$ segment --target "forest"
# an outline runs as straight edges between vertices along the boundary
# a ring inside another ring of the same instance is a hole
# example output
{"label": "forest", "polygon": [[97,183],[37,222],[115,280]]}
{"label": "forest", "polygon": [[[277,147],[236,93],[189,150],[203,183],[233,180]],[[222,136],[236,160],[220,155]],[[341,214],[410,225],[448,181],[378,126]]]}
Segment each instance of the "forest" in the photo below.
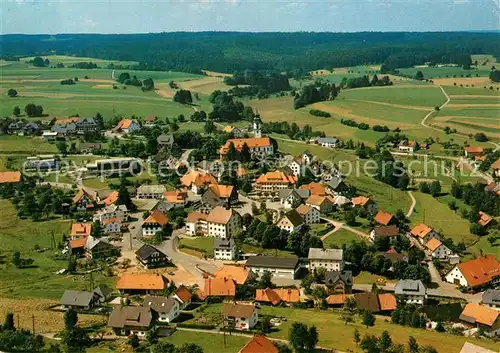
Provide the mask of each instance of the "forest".
{"label": "forest", "polygon": [[364,64],[384,63],[387,71],[397,68],[408,67],[426,62],[449,62],[467,66],[471,54],[485,54],[500,55],[500,32],[393,32],[323,33],[311,32],[275,33],[214,32],[175,32],[169,33],[127,34],[122,35],[110,34],[4,35],[0,37],[3,58],[14,59],[18,56],[51,55],[55,54],[118,60],[138,61],[138,64],[127,69],[169,70],[200,73],[202,69],[228,73],[247,70],[274,70],[287,73],[354,66]]}

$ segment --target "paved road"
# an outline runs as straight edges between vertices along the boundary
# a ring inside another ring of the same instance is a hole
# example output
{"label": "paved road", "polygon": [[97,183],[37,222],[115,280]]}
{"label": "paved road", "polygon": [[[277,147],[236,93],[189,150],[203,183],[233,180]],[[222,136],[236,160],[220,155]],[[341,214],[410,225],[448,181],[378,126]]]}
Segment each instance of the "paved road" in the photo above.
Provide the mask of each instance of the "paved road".
{"label": "paved road", "polygon": [[[321,219],[328,222],[333,225],[337,229],[335,229],[326,235],[333,233],[341,228],[343,228],[349,231],[367,239],[368,241],[372,241],[370,239],[370,235],[359,230],[351,227],[347,225],[344,223],[336,221],[326,218],[322,217]],[[325,236],[321,238],[322,240],[327,237]]]}

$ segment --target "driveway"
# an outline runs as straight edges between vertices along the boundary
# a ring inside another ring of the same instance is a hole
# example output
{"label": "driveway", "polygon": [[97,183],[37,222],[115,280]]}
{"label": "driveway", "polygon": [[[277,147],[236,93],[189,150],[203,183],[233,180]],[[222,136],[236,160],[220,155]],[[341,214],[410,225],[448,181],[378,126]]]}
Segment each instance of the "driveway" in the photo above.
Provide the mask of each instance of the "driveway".
{"label": "driveway", "polygon": [[[242,215],[246,213],[252,214],[251,207],[253,202],[255,202],[258,208],[259,206],[260,208],[260,201],[258,200],[253,200],[241,194],[239,194],[239,198],[240,204],[235,207],[238,212]],[[283,205],[278,201],[279,202],[271,201],[266,201],[266,205],[268,209],[279,210],[279,209],[283,209]]]}

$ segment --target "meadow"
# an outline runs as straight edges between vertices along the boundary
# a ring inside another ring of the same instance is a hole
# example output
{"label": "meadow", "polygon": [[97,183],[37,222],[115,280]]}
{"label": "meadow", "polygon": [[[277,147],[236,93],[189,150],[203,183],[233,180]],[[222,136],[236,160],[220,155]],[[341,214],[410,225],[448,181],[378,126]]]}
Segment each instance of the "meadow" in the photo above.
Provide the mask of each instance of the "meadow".
{"label": "meadow", "polygon": [[335,247],[341,248],[345,244],[349,244],[353,241],[364,241],[365,239],[350,231],[346,229],[342,228],[331,234],[323,240],[324,248],[328,248]]}

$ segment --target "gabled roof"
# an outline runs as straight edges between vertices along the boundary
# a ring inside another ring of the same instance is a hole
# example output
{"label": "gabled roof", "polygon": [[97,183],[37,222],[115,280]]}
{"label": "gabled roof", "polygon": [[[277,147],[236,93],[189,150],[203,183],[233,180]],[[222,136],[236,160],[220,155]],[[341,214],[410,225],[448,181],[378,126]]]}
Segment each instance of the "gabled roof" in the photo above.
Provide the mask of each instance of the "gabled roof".
{"label": "gabled roof", "polygon": [[500,158],[498,159],[493,163],[491,164],[490,169],[495,170],[496,170],[500,169]]}
{"label": "gabled roof", "polygon": [[105,298],[113,292],[114,291],[110,288],[104,285],[100,285],[95,288],[94,287],[93,293],[95,293],[99,295],[103,298]]}
{"label": "gabled roof", "polygon": [[84,248],[86,244],[87,240],[87,237],[83,237],[85,238],[80,238],[72,240],[70,240],[69,245],[71,249],[75,249]]}
{"label": "gabled roof", "polygon": [[379,237],[394,237],[398,235],[399,233],[399,228],[395,225],[391,225],[387,226],[376,226],[374,229],[375,235]]}
{"label": "gabled roof", "polygon": [[488,289],[483,293],[482,298],[482,303],[490,305],[491,304],[499,306],[500,304],[500,289]]}
{"label": "gabled roof", "polygon": [[462,320],[474,324],[478,323],[484,325],[492,327],[500,316],[500,311],[493,309],[477,304],[469,303],[465,307],[460,316],[460,320]]}
{"label": "gabled roof", "polygon": [[309,260],[327,260],[342,261],[343,257],[343,250],[341,249],[331,249],[313,248],[309,248],[308,257]]}
{"label": "gabled roof", "polygon": [[295,288],[290,288],[272,289],[268,288],[266,289],[257,289],[256,294],[255,301],[268,302],[275,305],[282,301],[289,303],[300,303],[300,291]]}
{"label": "gabled roof", "polygon": [[106,219],[102,222],[104,226],[105,226],[111,223],[121,223],[121,219],[119,218],[109,218],[107,219]]}
{"label": "gabled roof", "polygon": [[108,326],[115,328],[134,327],[141,327],[147,329],[151,324],[153,317],[150,309],[145,307],[137,306],[114,306],[112,312],[109,317],[108,322]]}
{"label": "gabled roof", "polygon": [[278,349],[270,340],[263,336],[254,336],[251,341],[246,344],[238,353],[279,353]]}
{"label": "gabled roof", "polygon": [[71,236],[74,237],[88,237],[91,233],[92,228],[92,224],[90,223],[73,223],[71,229]]}
{"label": "gabled roof", "polygon": [[466,280],[469,286],[473,287],[478,286],[485,284],[489,282],[496,276],[500,276],[500,262],[492,255],[488,255],[486,256],[477,258],[457,265],[458,268]]}
{"label": "gabled roof", "polygon": [[374,218],[377,223],[384,225],[389,225],[393,217],[390,213],[380,210],[376,215]]}
{"label": "gabled roof", "polygon": [[118,191],[112,191],[107,197],[107,198],[103,200],[103,203],[108,206],[115,203],[118,199],[119,193]]}
{"label": "gabled roof", "polygon": [[206,296],[225,296],[234,297],[236,289],[236,284],[233,279],[223,278],[209,278],[205,280],[205,287],[204,292]]}
{"label": "gabled roof", "polygon": [[117,283],[116,286],[117,289],[142,290],[162,290],[165,288],[165,284],[169,281],[164,277],[158,274],[140,273],[124,273]]}
{"label": "gabled roof", "polygon": [[381,293],[383,294],[378,294],[378,298],[380,307],[380,311],[391,311],[396,310],[397,306],[397,300],[395,296],[393,294],[389,293]]}
{"label": "gabled roof", "polygon": [[226,154],[229,149],[230,144],[232,143],[237,151],[241,151],[245,143],[249,148],[264,147],[268,147],[272,145],[271,141],[269,137],[262,137],[260,138],[248,138],[232,139],[228,139],[224,145],[220,149],[220,154]]}
{"label": "gabled roof", "polygon": [[310,212],[319,212],[318,210],[308,205],[304,204],[301,205],[295,209],[301,216],[305,216],[306,215]]}
{"label": "gabled roof", "polygon": [[179,179],[184,186],[191,187],[192,184],[194,184],[198,187],[200,187],[211,184],[216,184],[217,182],[215,178],[212,174],[208,173],[206,173],[194,170],[191,170]]}
{"label": "gabled roof", "polygon": [[471,146],[467,146],[469,147],[465,147],[465,151],[469,153],[483,153],[484,151],[485,150],[481,147]]}
{"label": "gabled roof", "polygon": [[299,226],[304,223],[304,221],[302,217],[296,210],[293,209],[289,211],[285,213],[286,214],[282,217],[288,219],[293,226],[295,227]]}
{"label": "gabled roof", "polygon": [[286,188],[288,189],[285,189],[279,190],[279,195],[280,199],[285,199],[292,195],[293,195],[298,198],[305,199],[309,197],[310,195],[310,191],[308,190]]}
{"label": "gabled roof", "polygon": [[164,185],[149,185],[145,184],[140,186],[137,189],[137,193],[140,194],[162,194],[167,191]]}
{"label": "gabled roof", "polygon": [[200,212],[194,211],[193,211],[189,213],[188,214],[185,220],[187,222],[197,222],[201,220],[206,221],[208,216],[209,215]]}
{"label": "gabled roof", "polygon": [[327,195],[327,192],[325,187],[323,184],[315,182],[311,182],[311,183],[304,185],[300,186],[300,188],[298,189],[305,190],[309,190],[311,194],[312,195],[323,196]]}
{"label": "gabled roof", "polygon": [[441,241],[436,238],[433,238],[429,240],[425,245],[431,252],[433,252],[438,249],[441,245],[443,245]]}
{"label": "gabled roof", "polygon": [[234,186],[230,185],[226,185],[210,184],[207,191],[210,190],[218,197],[223,198],[229,198],[233,192],[234,188]]}
{"label": "gabled roof", "polygon": [[186,191],[174,190],[172,191],[167,191],[163,193],[164,199],[169,202],[172,203],[184,203],[188,196]]}
{"label": "gabled roof", "polygon": [[227,209],[223,207],[219,206],[215,208],[208,214],[207,221],[208,222],[222,224],[227,224],[229,221],[233,216],[238,214],[237,212],[232,209]]}
{"label": "gabled roof", "polygon": [[21,173],[19,172],[0,172],[0,184],[7,183],[17,183],[21,181]]}
{"label": "gabled roof", "polygon": [[411,230],[411,234],[416,237],[423,238],[432,231],[432,228],[424,224],[418,224]]}
{"label": "gabled roof", "polygon": [[84,307],[90,305],[91,302],[94,295],[94,293],[82,291],[72,290],[65,290],[65,291],[60,301],[61,305],[73,306],[77,306]]}
{"label": "gabled roof", "polygon": [[336,282],[341,281],[343,282],[347,285],[352,285],[353,281],[352,280],[352,271],[346,271],[348,270],[344,271],[325,271],[324,280],[325,284],[328,285],[338,283]]}
{"label": "gabled roof", "polygon": [[246,267],[263,267],[272,268],[295,269],[298,263],[298,258],[296,257],[283,258],[271,256],[250,256],[246,262]]}
{"label": "gabled roof", "polygon": [[481,226],[486,227],[493,219],[494,218],[482,211],[479,211],[479,216],[480,218],[478,222]]}
{"label": "gabled roof", "polygon": [[115,128],[115,130],[126,129],[130,128],[130,126],[134,123],[138,125],[140,125],[138,121],[136,120],[126,119],[122,119],[117,125]]}
{"label": "gabled roof", "polygon": [[328,296],[326,299],[326,301],[328,305],[343,305],[345,301],[348,297],[353,297],[353,295],[351,294],[335,294]]}
{"label": "gabled roof", "polygon": [[192,293],[188,290],[188,288],[182,285],[180,285],[176,290],[174,293],[182,302],[183,303],[189,302],[190,301],[192,297]]}
{"label": "gabled roof", "polygon": [[82,198],[87,197],[90,201],[94,201],[94,199],[85,189],[81,188],[82,189],[79,189],[77,193],[73,198],[73,203],[78,203]]}
{"label": "gabled roof", "polygon": [[370,292],[365,292],[363,293],[359,293],[354,296],[356,303],[357,308],[360,309],[368,310],[373,312],[377,312],[380,311],[380,305],[378,300],[378,296],[376,293]]}
{"label": "gabled roof", "polygon": [[326,202],[331,204],[332,203],[331,199],[326,196],[312,195],[304,202],[307,204],[313,205],[315,206],[319,206],[319,207]]}
{"label": "gabled roof", "polygon": [[238,284],[244,284],[247,280],[249,276],[250,272],[247,268],[243,266],[231,265],[225,265],[220,268],[214,273],[214,277],[220,279],[230,279],[234,280]]}
{"label": "gabled roof", "polygon": [[259,184],[265,183],[284,184],[284,183],[289,184],[296,184],[298,179],[294,176],[290,176],[285,174],[284,172],[276,170],[277,171],[271,171],[264,174],[262,174],[257,178],[256,183]]}
{"label": "gabled roof", "polygon": [[155,247],[151,245],[147,244],[143,244],[134,254],[142,260],[147,260],[153,253],[157,252],[161,254],[166,257],[167,255]]}
{"label": "gabled roof", "polygon": [[257,308],[253,305],[247,305],[230,303],[226,303],[223,308],[222,312],[224,317],[225,316],[244,318],[250,318],[256,309]]}
{"label": "gabled roof", "polygon": [[232,249],[235,247],[235,243],[234,239],[225,239],[216,237],[214,243],[214,250],[221,249]]}
{"label": "gabled roof", "polygon": [[148,295],[144,298],[143,307],[150,308],[158,313],[169,313],[173,308],[177,300],[172,296],[167,297],[163,296],[156,296]]}
{"label": "gabled roof", "polygon": [[427,290],[426,287],[421,280],[414,280],[404,279],[406,280],[401,280],[396,283],[395,290],[395,294],[402,295],[421,295],[421,296],[425,295]]}
{"label": "gabled roof", "polygon": [[327,186],[333,190],[335,190],[341,186],[343,186],[345,185],[342,178],[338,176],[332,176],[331,180],[328,182]]}
{"label": "gabled roof", "polygon": [[162,226],[165,226],[168,222],[168,217],[161,212],[161,211],[157,209],[158,210],[153,211],[146,219],[143,224],[158,224]]}

